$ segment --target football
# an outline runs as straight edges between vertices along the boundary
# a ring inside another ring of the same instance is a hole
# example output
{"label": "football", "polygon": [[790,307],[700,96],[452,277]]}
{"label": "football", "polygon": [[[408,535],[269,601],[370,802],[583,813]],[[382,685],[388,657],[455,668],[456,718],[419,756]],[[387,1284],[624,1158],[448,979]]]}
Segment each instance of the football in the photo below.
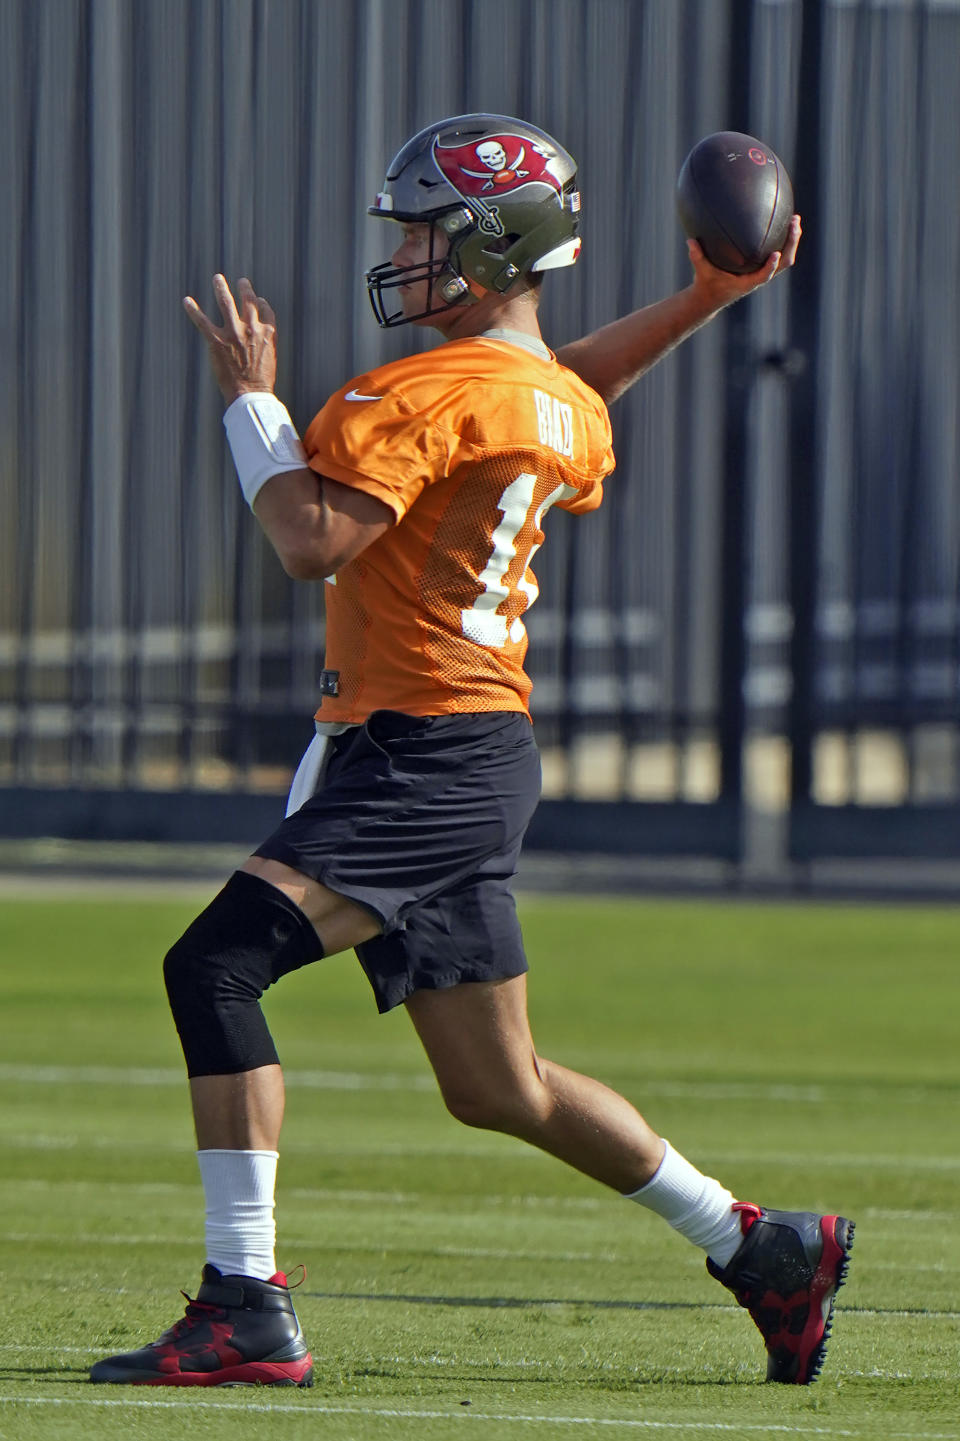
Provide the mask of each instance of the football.
{"label": "football", "polygon": [[684,162],[677,183],[677,210],[687,236],[697,239],[710,263],[728,272],[744,274],[761,268],[771,253],[784,247],[793,210],[793,190],[787,171],[774,152],[764,142],[740,132],[724,131],[710,134],[695,145]]}

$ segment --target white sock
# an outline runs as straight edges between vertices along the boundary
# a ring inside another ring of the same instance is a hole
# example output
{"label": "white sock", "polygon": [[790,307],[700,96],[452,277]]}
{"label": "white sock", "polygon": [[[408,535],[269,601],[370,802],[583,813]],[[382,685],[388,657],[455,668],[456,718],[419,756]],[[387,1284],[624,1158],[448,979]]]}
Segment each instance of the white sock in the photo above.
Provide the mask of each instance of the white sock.
{"label": "white sock", "polygon": [[245,1151],[210,1149],[197,1152],[206,1205],[205,1235],[208,1261],[224,1274],[241,1275],[267,1280],[276,1273],[274,1199],[278,1155],[277,1151]]}
{"label": "white sock", "polygon": [[706,1252],[718,1266],[726,1266],[743,1239],[739,1213],[733,1211],[734,1196],[716,1180],[704,1176],[665,1142],[666,1149],[663,1161],[652,1179],[637,1191],[624,1197],[642,1205],[660,1215],[677,1231]]}

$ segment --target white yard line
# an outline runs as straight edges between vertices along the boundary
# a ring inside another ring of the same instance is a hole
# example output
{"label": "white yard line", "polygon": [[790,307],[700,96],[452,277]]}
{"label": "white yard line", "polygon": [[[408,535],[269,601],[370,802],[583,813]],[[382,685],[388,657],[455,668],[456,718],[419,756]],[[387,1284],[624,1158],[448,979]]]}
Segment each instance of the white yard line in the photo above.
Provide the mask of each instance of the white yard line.
{"label": "white yard line", "polygon": [[[156,1195],[181,1196],[192,1203],[200,1191],[199,1176],[195,1183],[113,1181],[109,1183],[73,1178],[21,1178],[8,1182],[0,1176],[0,1194],[7,1185],[18,1197],[28,1190],[60,1194],[65,1191],[137,1195]],[[393,1206],[405,1208],[431,1206],[441,1208],[442,1198],[431,1192],[376,1191],[352,1188],[292,1187],[284,1189],[284,1200],[341,1204],[350,1207],[358,1205]],[[609,1210],[610,1198],[528,1194],[484,1193],[469,1196],[471,1207],[591,1212]],[[881,1220],[904,1224],[954,1225],[960,1217],[960,1210],[925,1210],[866,1207],[857,1211],[857,1221]],[[459,1205],[468,1198],[460,1196]]]}
{"label": "white yard line", "polygon": [[[72,1085],[107,1085],[119,1088],[134,1087],[183,1087],[187,1084],[183,1068],[146,1068],[132,1067],[20,1065],[0,1063],[0,1082],[31,1085],[57,1084]],[[339,1091],[434,1091],[437,1085],[431,1076],[417,1074],[403,1075],[308,1070],[304,1071],[291,1070],[284,1073],[288,1085],[308,1089]]]}
{"label": "white yard line", "polygon": [[[457,1368],[499,1371],[529,1370],[560,1371],[567,1369],[566,1362],[542,1359],[493,1357],[449,1357],[436,1354],[427,1356],[375,1355],[371,1354],[356,1358],[366,1364],[388,1364],[418,1367]],[[97,1357],[103,1354],[104,1347],[55,1346],[38,1343],[31,1345],[2,1343],[0,1353],[15,1355],[44,1355],[52,1358],[73,1356]],[[936,1372],[927,1370],[921,1372],[873,1368],[869,1370],[843,1370],[842,1377],[904,1381],[954,1380],[956,1374],[951,1368]],[[613,1372],[626,1370],[639,1375],[640,1367],[624,1368],[606,1362],[595,1365],[575,1368],[579,1370]],[[657,1375],[669,1374],[680,1378],[687,1374],[681,1368],[657,1366]]]}
{"label": "white yard line", "polygon": [[[193,1395],[179,1399],[149,1399],[82,1397],[49,1398],[0,1396],[0,1404],[32,1406],[79,1406],[151,1410],[188,1408],[227,1412],[272,1414],[287,1413],[309,1416],[360,1416],[412,1421],[435,1420],[534,1426],[600,1427],[633,1431],[692,1432],[850,1438],[878,1436],[873,1422],[864,1430],[817,1425],[681,1420],[600,1417],[585,1415],[480,1412],[470,1407],[442,1410],[326,1404],[305,1397],[302,1404],[250,1402],[242,1403],[205,1400]],[[955,1429],[948,1433],[915,1429],[908,1431],[882,1432],[883,1441],[957,1441],[959,1434]]]}
{"label": "white yard line", "polygon": [[[182,1198],[193,1206],[201,1192],[199,1175],[195,1182],[157,1182],[93,1181],[69,1177],[0,1179],[0,1195],[8,1188],[17,1199],[28,1191],[60,1195],[66,1191],[96,1194],[103,1199],[119,1194],[126,1198],[137,1195],[153,1195]],[[283,1190],[284,1203],[295,1201],[344,1205],[350,1209],[358,1205],[391,1206],[407,1209],[417,1207],[422,1211],[428,1207],[444,1211],[445,1199],[432,1192],[407,1192],[345,1188],[291,1187]],[[610,1209],[610,1200],[606,1197],[577,1197],[554,1195],[484,1193],[458,1197],[457,1204],[461,1210],[467,1198],[474,1208],[592,1212]],[[128,1203],[125,1199],[118,1207],[124,1215],[128,1215]],[[952,1220],[948,1213],[937,1213],[936,1220]],[[926,1219],[921,1213],[916,1219]]]}
{"label": "white yard line", "polygon": [[[817,1085],[773,1085],[763,1082],[698,1082],[651,1077],[640,1083],[645,1094],[667,1099],[683,1099],[717,1101],[761,1101],[769,1103],[822,1105],[834,1092],[848,1099],[925,1103],[938,1096],[948,1105],[953,1098],[938,1084],[926,1085],[912,1081],[880,1087],[854,1081],[840,1082],[828,1087]],[[131,1067],[88,1065],[65,1066],[1,1063],[0,1083],[31,1085],[105,1085],[119,1087],[181,1087],[186,1081],[181,1067]],[[286,1081],[291,1087],[329,1091],[435,1091],[435,1080],[426,1073],[401,1074],[303,1069],[285,1071]]]}
{"label": "white yard line", "polygon": [[[442,1244],[416,1244],[411,1240],[402,1247],[404,1254],[452,1258],[549,1264],[583,1264],[623,1267],[624,1256],[615,1250],[600,1252],[557,1249],[544,1251],[511,1248],[471,1247]],[[58,1236],[50,1232],[0,1231],[0,1244],[21,1245],[48,1245],[61,1243],[66,1245],[99,1247],[158,1246],[172,1250],[196,1245],[196,1237],[169,1234],[69,1232]],[[944,1275],[958,1273],[960,1267],[944,1263],[924,1264],[905,1261],[872,1263],[871,1269],[910,1274],[925,1273]],[[382,1254],[383,1244],[345,1241],[335,1244],[328,1242],[321,1244],[326,1254]],[[290,1250],[311,1249],[318,1245],[316,1235],[303,1235],[284,1235],[284,1246]]]}
{"label": "white yard line", "polygon": [[[457,1258],[512,1261],[552,1262],[623,1265],[623,1257],[614,1252],[566,1251],[532,1251],[502,1248],[466,1247],[440,1244],[416,1246],[408,1244],[404,1246],[404,1253]],[[71,1245],[108,1246],[140,1246],[155,1245],[167,1248],[191,1247],[197,1244],[194,1237],[163,1234],[109,1234],[74,1232],[57,1237],[46,1232],[0,1231],[0,1243],[16,1245],[54,1243],[58,1241]],[[383,1251],[383,1243],[345,1242],[335,1245],[325,1245],[325,1251],[381,1255]],[[294,1249],[316,1246],[316,1237],[292,1235],[284,1238],[284,1245]]]}
{"label": "white yard line", "polygon": [[[600,1426],[638,1430],[693,1431],[719,1432],[856,1437],[859,1433],[844,1429],[815,1426],[790,1426],[778,1423],[767,1424],[672,1421],[584,1416],[486,1413],[467,1408],[436,1410],[334,1405],[306,1401],[301,1405],[256,1403],[236,1404],[199,1400],[193,1395],[187,1400],[76,1397],[72,1398],[22,1398],[0,1397],[0,1404],[46,1405],[57,1406],[84,1405],[107,1408],[122,1407],[128,1409],[176,1409],[186,1404],[192,1409],[233,1410],[243,1413],[364,1416],[404,1420],[457,1420],[467,1422],[559,1426]],[[932,1433],[911,1433],[924,1441],[941,1441]]]}
{"label": "white yard line", "polygon": [[[933,1173],[960,1171],[960,1156],[919,1154],[858,1154],[854,1152],[832,1155],[819,1152],[781,1153],[763,1150],[743,1152],[727,1150],[722,1153],[698,1152],[697,1160],[703,1168],[762,1165],[816,1172],[871,1169],[901,1173],[906,1169]],[[303,1141],[284,1141],[286,1154],[360,1158],[404,1157],[408,1159],[417,1158],[503,1157],[509,1146],[507,1139],[488,1134],[489,1138],[460,1145],[453,1141],[428,1145],[399,1142],[379,1142],[329,1145]],[[0,1133],[3,1146],[26,1151],[79,1150],[130,1152],[185,1153],[187,1141],[160,1139],[145,1133],[136,1138],[106,1134],[79,1137],[72,1132],[36,1133],[17,1131]],[[522,1158],[537,1165],[544,1158],[532,1150]]]}

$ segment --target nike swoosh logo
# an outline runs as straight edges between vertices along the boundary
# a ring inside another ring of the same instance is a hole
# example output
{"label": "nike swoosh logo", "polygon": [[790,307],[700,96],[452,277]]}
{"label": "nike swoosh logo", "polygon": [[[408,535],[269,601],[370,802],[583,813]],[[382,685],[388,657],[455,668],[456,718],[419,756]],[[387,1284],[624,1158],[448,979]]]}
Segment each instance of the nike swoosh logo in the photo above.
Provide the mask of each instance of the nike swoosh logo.
{"label": "nike swoosh logo", "polygon": [[384,397],[378,395],[368,395],[360,393],[354,389],[349,390],[351,391],[346,392],[344,398],[348,401],[376,401]]}

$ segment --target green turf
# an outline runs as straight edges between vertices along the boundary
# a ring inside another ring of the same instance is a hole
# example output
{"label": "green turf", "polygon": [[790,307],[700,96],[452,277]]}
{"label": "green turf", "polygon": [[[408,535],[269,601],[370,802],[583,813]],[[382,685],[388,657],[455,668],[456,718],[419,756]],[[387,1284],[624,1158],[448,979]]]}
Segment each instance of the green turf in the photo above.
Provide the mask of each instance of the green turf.
{"label": "green turf", "polygon": [[200,1198],[179,1055],[159,984],[158,959],[198,905],[119,896],[0,903],[2,1302],[0,1309],[0,1437],[5,1441],[189,1441],[424,1438],[623,1437],[645,1434],[886,1438],[959,1437],[960,1322],[958,953],[960,911],[927,909],[525,898],[522,908],[532,966],[531,1007],[540,1050],[623,1089],[678,1148],[741,1195],[775,1206],[838,1209],[858,1220],[857,1243],[821,1382],[809,1389],[764,1386],[762,1348],[750,1321],[706,1275],[701,1255],[655,1218],[511,1140],[461,1128],[443,1112],[404,1013],[378,1019],[352,958],[341,957],[288,979],[269,1001],[269,1016],[291,1074],[279,1206],[280,1264],[308,1268],[297,1302],[316,1362],[312,1392],[127,1390],[89,1386],[85,1370],[96,1356],[147,1341],[174,1319],[202,1261]]}

